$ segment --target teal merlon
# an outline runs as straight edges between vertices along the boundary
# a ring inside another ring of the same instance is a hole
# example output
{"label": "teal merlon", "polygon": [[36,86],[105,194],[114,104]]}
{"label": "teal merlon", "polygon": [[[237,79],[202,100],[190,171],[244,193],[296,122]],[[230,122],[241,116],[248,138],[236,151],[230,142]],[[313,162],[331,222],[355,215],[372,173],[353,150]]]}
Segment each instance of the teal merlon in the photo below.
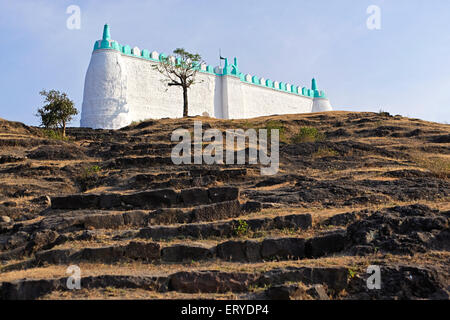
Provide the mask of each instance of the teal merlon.
{"label": "teal merlon", "polygon": [[[261,86],[281,91],[292,94],[313,98],[320,98],[327,99],[325,92],[318,89],[317,82],[315,78],[312,79],[311,85],[311,89],[303,88],[295,86],[291,86],[288,90],[286,83],[280,81],[277,87],[274,86],[274,82],[268,79],[262,82],[259,77],[253,76],[250,81],[247,81],[245,73],[240,72],[238,65],[238,60],[235,56],[233,65],[229,63],[228,58],[225,59],[225,64],[222,73],[217,73],[211,65],[206,66],[206,70],[199,69],[198,71],[217,75],[215,76],[234,76],[239,78],[243,82]],[[97,41],[94,46],[94,51],[99,50],[104,50],[106,49],[119,51],[123,54],[140,58],[156,62],[159,62],[162,58],[167,56],[163,53],[160,54],[157,59],[152,58],[150,51],[145,49],[140,52],[140,55],[135,54],[134,50],[130,46],[126,45],[122,46],[118,42],[111,40],[110,28],[108,24],[104,25],[102,40]]]}

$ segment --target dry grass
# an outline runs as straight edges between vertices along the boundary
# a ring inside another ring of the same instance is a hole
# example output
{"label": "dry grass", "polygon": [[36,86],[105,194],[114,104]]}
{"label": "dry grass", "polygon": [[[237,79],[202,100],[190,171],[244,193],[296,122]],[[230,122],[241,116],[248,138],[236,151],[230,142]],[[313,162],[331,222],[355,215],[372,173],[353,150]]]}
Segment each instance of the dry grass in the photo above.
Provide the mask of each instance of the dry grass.
{"label": "dry grass", "polygon": [[[332,256],[319,259],[309,259],[285,261],[270,261],[259,263],[235,263],[216,260],[203,262],[196,262],[185,264],[164,264],[160,265],[140,263],[136,262],[130,263],[109,264],[93,263],[80,263],[79,266],[82,272],[81,276],[118,275],[149,276],[163,276],[182,271],[218,270],[224,272],[259,273],[269,271],[276,268],[293,267],[346,267],[359,272],[365,272],[365,268],[371,264],[385,265],[408,264],[423,267],[433,266],[445,270],[450,274],[450,252],[444,251],[430,251],[426,253],[415,254],[414,256],[402,255],[382,254],[378,253],[368,256],[351,256],[339,254]],[[66,271],[68,266],[53,266],[14,271],[0,274],[0,281],[11,281],[23,279],[37,279],[50,278],[54,279],[67,277]]]}
{"label": "dry grass", "polygon": [[314,158],[318,158],[331,157],[338,156],[338,152],[330,148],[324,147],[319,147],[318,151],[312,154],[313,159]]}
{"label": "dry grass", "polygon": [[438,178],[447,180],[450,179],[450,159],[441,157],[431,157],[423,154],[421,155],[414,155],[413,159],[419,167],[429,170],[434,175]]}

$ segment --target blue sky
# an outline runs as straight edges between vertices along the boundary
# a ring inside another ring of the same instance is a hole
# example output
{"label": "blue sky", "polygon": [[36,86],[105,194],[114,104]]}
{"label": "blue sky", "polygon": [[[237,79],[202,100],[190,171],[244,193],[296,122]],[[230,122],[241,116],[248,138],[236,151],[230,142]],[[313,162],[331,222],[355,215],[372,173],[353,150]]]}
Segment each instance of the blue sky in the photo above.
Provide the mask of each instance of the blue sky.
{"label": "blue sky", "polygon": [[[112,38],[123,44],[168,53],[178,47],[200,53],[208,64],[217,65],[219,47],[228,58],[238,57],[241,72],[309,87],[311,78],[316,77],[320,89],[325,90],[335,110],[376,111],[382,109],[391,113],[438,122],[450,122],[450,1],[446,0],[356,0],[291,0],[277,1],[255,0],[226,1],[206,0],[148,0],[108,1],[0,0],[0,33],[2,44],[0,64],[2,72],[0,79],[0,117],[37,126],[36,110],[43,104],[38,92],[43,89],[57,89],[67,92],[81,112],[84,79],[95,40],[100,39],[104,23],[110,24]],[[75,4],[81,8],[81,30],[70,30],[66,28],[67,6]],[[369,15],[365,12],[370,4],[381,8],[381,30],[369,30],[365,24]],[[79,115],[70,125],[79,126]]]}

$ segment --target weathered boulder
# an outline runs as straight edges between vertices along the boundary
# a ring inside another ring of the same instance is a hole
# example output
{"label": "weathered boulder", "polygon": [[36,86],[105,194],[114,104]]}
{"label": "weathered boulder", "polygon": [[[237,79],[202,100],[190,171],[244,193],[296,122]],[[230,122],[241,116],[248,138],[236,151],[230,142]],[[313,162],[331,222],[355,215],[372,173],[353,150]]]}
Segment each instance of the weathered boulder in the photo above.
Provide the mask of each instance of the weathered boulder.
{"label": "weathered boulder", "polygon": [[99,202],[100,196],[93,194],[76,194],[72,195],[57,197],[53,197],[51,200],[52,205],[51,208],[54,209],[88,209],[90,208],[94,209],[99,207]]}
{"label": "weathered boulder", "polygon": [[258,275],[245,273],[228,273],[216,271],[200,271],[196,272],[179,272],[169,276],[169,290],[188,293],[216,293],[237,292],[246,292],[251,285],[255,283]]}
{"label": "weathered boulder", "polygon": [[18,231],[11,235],[12,236],[7,237],[6,242],[3,243],[3,249],[6,250],[14,249],[15,248],[26,245],[29,239],[29,234],[23,231]]}
{"label": "weathered boulder", "polygon": [[40,146],[34,150],[28,153],[28,158],[32,159],[45,160],[59,160],[82,159],[86,159],[85,149],[77,146],[73,144],[68,144],[64,143],[60,145],[48,145]]}
{"label": "weathered boulder", "polygon": [[181,190],[181,198],[185,206],[193,206],[198,205],[207,204],[210,202],[207,189],[199,188],[192,188],[190,189],[185,189]]}
{"label": "weathered boulder", "polygon": [[327,235],[311,238],[306,241],[306,257],[316,258],[330,254],[339,252],[343,250],[346,246],[348,242],[345,232],[338,233],[332,233]]}
{"label": "weathered boulder", "polygon": [[67,264],[71,262],[71,256],[77,251],[73,249],[50,249],[52,250],[48,250],[37,252],[35,254],[35,258],[37,263],[40,264],[44,263],[53,264]]}
{"label": "weathered boulder", "polygon": [[161,251],[161,257],[162,261],[167,262],[183,262],[200,261],[210,259],[213,257],[214,253],[213,249],[200,245],[188,245],[178,244],[163,248]]}
{"label": "weathered boulder", "polygon": [[190,222],[192,220],[192,216],[190,212],[186,212],[180,209],[172,208],[162,208],[154,211],[149,214],[148,220],[148,224],[153,225],[169,224],[186,223]]}
{"label": "weathered boulder", "polygon": [[321,300],[330,300],[330,298],[327,293],[327,291],[324,286],[320,284],[315,284],[317,285],[314,285],[306,291],[309,295],[316,299]]}
{"label": "weathered boulder", "polygon": [[134,207],[145,209],[155,209],[163,207],[173,207],[177,203],[177,199],[178,195],[173,189],[161,189],[157,190],[146,191],[128,195],[123,195],[121,198],[124,203],[130,205]]}
{"label": "weathered boulder", "polygon": [[1,300],[32,300],[38,298],[55,290],[63,286],[63,281],[67,279],[53,279],[31,280],[21,280],[9,282],[3,282],[0,290]]}
{"label": "weathered boulder", "polygon": [[280,229],[301,229],[305,230],[311,227],[312,225],[312,218],[310,214],[293,214],[295,215],[291,215],[281,216],[275,217],[273,221],[275,228]]}
{"label": "weathered boulder", "polygon": [[262,208],[262,206],[261,202],[253,201],[247,201],[247,202],[241,205],[241,210],[244,212],[249,213],[260,212]]}
{"label": "weathered boulder", "polygon": [[103,209],[109,209],[113,208],[120,207],[122,206],[122,202],[121,195],[119,194],[101,194],[99,197],[99,207]]}
{"label": "weathered boulder", "polygon": [[449,217],[437,210],[432,209],[425,205],[417,204],[412,205],[392,207],[380,210],[355,222],[348,227],[347,231],[350,240],[354,246],[368,246],[389,252],[411,254],[417,252],[424,252],[429,248],[442,249],[446,247],[445,243],[446,233],[449,227]]}
{"label": "weathered boulder", "polygon": [[285,268],[277,268],[264,273],[259,278],[257,282],[259,286],[283,284],[287,282],[301,282],[307,285],[322,284],[335,291],[338,292],[347,287],[348,279],[348,269],[344,267],[287,267]]}
{"label": "weathered boulder", "polygon": [[406,265],[388,265],[390,266],[380,265],[381,279],[381,288],[377,290],[371,290],[367,288],[367,279],[370,275],[365,273],[351,278],[347,290],[350,299],[380,299],[389,300],[394,299],[411,300],[420,299],[443,300],[448,300],[450,296],[442,270],[438,271],[433,267],[421,267]]}
{"label": "weathered boulder", "polygon": [[246,241],[228,241],[217,245],[217,257],[224,260],[228,261],[245,262],[256,262],[262,260],[261,253],[261,243],[257,241],[248,240]]}
{"label": "weathered boulder", "polygon": [[216,203],[209,205],[200,206],[193,209],[192,214],[192,222],[210,221],[226,219],[230,218],[237,217],[241,215],[241,211],[240,204],[238,200],[230,201]]}
{"label": "weathered boulder", "polygon": [[0,223],[9,223],[11,222],[11,218],[7,216],[0,216]]}
{"label": "weathered boulder", "polygon": [[27,244],[27,250],[29,253],[42,249],[47,249],[53,246],[57,240],[59,236],[60,235],[56,232],[52,230],[41,230],[43,231],[38,231],[32,234],[30,238],[30,240]]}
{"label": "weathered boulder", "polygon": [[292,284],[288,285],[278,285],[272,286],[265,291],[266,297],[271,300],[292,300],[301,299],[307,297],[306,292],[304,288],[296,284]]}
{"label": "weathered boulder", "polygon": [[159,260],[161,255],[160,250],[160,246],[158,243],[150,242],[135,242],[131,242],[123,248],[124,257],[134,260],[139,260],[150,261]]}
{"label": "weathered boulder", "polygon": [[209,188],[208,191],[209,197],[212,202],[223,202],[228,201],[235,200],[239,198],[239,188],[235,187],[231,187],[227,186],[228,187],[217,187]]}
{"label": "weathered boulder", "polygon": [[150,215],[146,212],[142,211],[128,211],[123,214],[123,220],[125,225],[138,226],[146,226],[148,222],[149,216]]}
{"label": "weathered boulder", "polygon": [[124,225],[124,218],[122,214],[118,213],[112,214],[99,214],[87,215],[83,217],[83,224],[85,228],[104,229],[117,229]]}
{"label": "weathered boulder", "polygon": [[124,254],[124,247],[118,246],[105,246],[107,247],[89,248],[85,248],[71,256],[71,261],[85,261],[94,262],[111,263],[118,262],[123,260]]}
{"label": "weathered boulder", "polygon": [[299,259],[305,257],[305,240],[301,238],[271,238],[263,240],[261,247],[261,252],[262,258],[267,260],[280,259]]}
{"label": "weathered boulder", "polygon": [[171,227],[165,226],[148,226],[150,227],[140,229],[137,235],[137,237],[147,239],[151,239],[155,240],[166,239],[174,238],[178,236],[178,228]]}

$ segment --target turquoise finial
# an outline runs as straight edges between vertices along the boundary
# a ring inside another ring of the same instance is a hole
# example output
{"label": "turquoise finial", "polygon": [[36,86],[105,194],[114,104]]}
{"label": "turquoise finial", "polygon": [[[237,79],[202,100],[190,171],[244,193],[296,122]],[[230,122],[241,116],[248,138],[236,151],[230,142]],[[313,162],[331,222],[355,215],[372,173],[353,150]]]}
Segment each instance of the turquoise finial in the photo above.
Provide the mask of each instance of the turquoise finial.
{"label": "turquoise finial", "polygon": [[317,90],[317,84],[315,78],[313,78],[312,81],[311,89],[314,91]]}
{"label": "turquoise finial", "polygon": [[106,40],[110,40],[111,38],[109,25],[105,23],[103,33],[103,38],[101,39]]}

